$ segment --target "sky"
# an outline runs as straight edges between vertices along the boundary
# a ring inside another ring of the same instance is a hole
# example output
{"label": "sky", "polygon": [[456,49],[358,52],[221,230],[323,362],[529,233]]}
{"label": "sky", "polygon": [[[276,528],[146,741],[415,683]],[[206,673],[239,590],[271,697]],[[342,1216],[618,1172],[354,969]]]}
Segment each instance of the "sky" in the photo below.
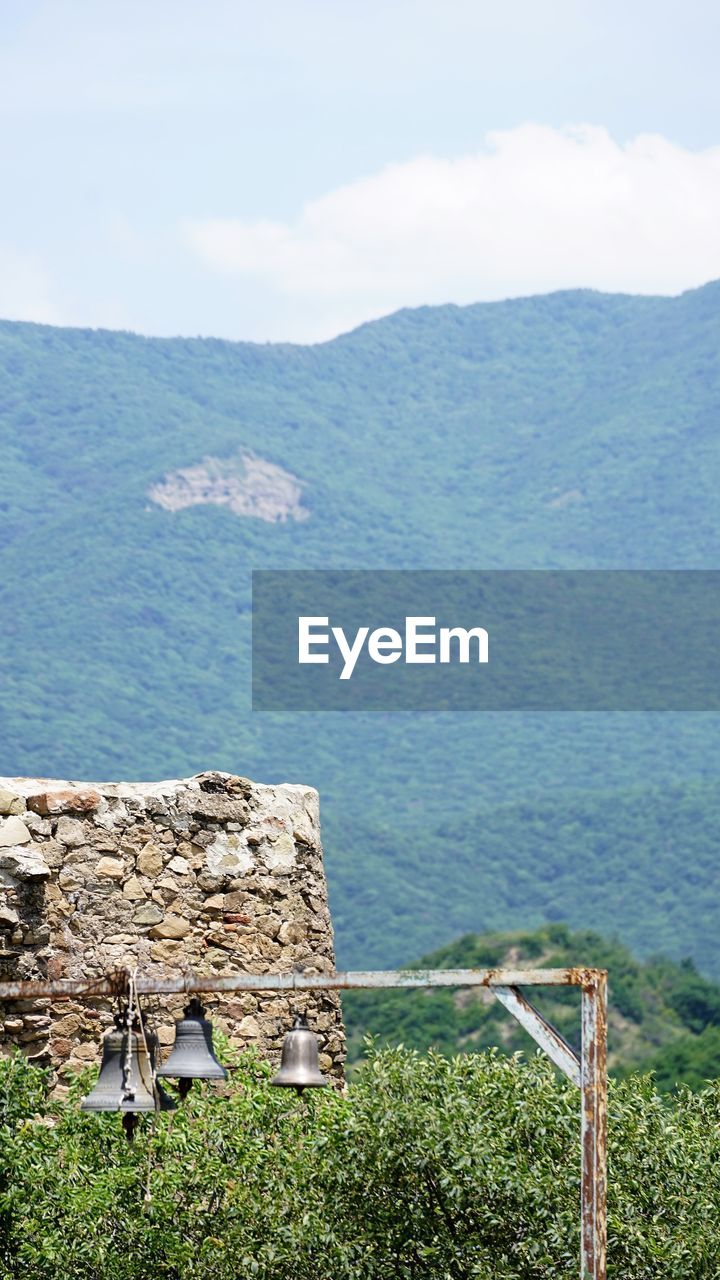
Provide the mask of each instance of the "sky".
{"label": "sky", "polygon": [[152,335],[209,335],[241,340],[318,342],[404,306],[490,300],[574,287],[670,295],[720,277],[720,7],[712,0],[502,0],[192,0],[0,0],[0,317],[64,325],[126,329]]}

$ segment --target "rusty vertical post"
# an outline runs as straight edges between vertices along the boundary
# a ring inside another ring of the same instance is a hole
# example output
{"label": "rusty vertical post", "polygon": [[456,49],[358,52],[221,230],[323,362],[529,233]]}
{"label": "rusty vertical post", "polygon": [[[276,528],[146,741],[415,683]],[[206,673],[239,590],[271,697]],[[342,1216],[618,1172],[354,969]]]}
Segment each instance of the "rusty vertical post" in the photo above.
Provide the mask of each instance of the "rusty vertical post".
{"label": "rusty vertical post", "polygon": [[589,983],[582,988],[582,1166],[581,1191],[581,1280],[606,1280],[607,1211],[606,1206],[607,1162],[607,1078],[606,1055],[607,1019],[607,974],[598,971]]}

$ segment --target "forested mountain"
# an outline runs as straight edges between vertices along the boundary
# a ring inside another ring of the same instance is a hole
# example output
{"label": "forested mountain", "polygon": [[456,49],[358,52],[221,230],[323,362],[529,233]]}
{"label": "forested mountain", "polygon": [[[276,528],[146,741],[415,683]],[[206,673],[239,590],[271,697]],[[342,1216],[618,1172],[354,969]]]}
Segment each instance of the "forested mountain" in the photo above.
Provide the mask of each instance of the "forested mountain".
{"label": "forested mountain", "polygon": [[[585,964],[609,970],[608,1064],[611,1074],[621,1078],[635,1071],[654,1071],[659,1090],[672,1091],[684,1083],[695,1089],[720,1075],[720,985],[702,977],[689,960],[678,963],[656,956],[641,964],[620,942],[608,940],[589,929],[573,933],[560,923],[530,931],[502,934],[468,935],[424,957],[418,965],[431,968],[560,967]],[[450,1056],[499,1046],[505,1052],[533,1054],[538,1047],[489,992],[479,989],[442,989],[413,991],[351,991],[343,994],[343,1010],[347,1026],[350,1061],[357,1062],[362,1057],[364,1036],[371,1034],[377,1043],[426,1050],[433,1047]],[[562,988],[538,988],[531,993],[532,1001],[576,1050],[580,1051],[580,1002],[577,990]]]}
{"label": "forested mountain", "polygon": [[215,767],[260,778],[304,781],[320,788],[339,962],[350,965],[395,964],[465,931],[531,926],[556,918],[615,930],[641,954],[691,955],[706,972],[720,973],[720,904],[716,891],[719,718],[711,714],[252,715],[249,696],[250,572],[252,568],[720,567],[720,283],[671,299],[570,292],[508,302],[402,312],[313,347],[150,339],[128,334],[0,323],[0,772],[95,778],[174,776]]}

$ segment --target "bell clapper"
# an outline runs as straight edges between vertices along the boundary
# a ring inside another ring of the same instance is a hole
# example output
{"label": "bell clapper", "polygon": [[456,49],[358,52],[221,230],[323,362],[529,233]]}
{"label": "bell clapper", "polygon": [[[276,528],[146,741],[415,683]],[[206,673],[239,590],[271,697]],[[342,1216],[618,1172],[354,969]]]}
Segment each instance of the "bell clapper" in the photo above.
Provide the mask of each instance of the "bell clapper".
{"label": "bell clapper", "polygon": [[122,1114],[122,1125],[128,1144],[133,1142],[136,1129],[140,1119],[136,1113],[127,1111]]}

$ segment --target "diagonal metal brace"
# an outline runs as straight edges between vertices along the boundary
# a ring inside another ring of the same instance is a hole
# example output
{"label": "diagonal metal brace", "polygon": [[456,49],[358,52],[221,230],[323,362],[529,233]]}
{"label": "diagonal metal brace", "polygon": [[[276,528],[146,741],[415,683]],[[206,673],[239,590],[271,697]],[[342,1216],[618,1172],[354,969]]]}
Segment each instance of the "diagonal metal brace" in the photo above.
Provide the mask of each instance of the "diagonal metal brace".
{"label": "diagonal metal brace", "polygon": [[539,1012],[525,997],[517,987],[492,985],[490,989],[496,997],[517,1020],[555,1064],[578,1088],[582,1088],[582,1075],[580,1061],[572,1048],[562,1036]]}

